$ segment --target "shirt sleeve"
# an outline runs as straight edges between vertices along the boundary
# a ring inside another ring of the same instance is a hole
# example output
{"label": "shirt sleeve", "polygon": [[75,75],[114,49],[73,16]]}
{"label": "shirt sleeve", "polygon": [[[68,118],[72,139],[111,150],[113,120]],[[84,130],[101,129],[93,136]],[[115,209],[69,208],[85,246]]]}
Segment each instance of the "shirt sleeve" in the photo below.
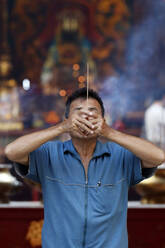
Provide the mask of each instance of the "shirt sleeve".
{"label": "shirt sleeve", "polygon": [[29,154],[29,166],[25,166],[18,163],[15,163],[14,165],[16,173],[20,176],[23,177],[30,179],[38,183],[42,183],[43,178],[44,174],[44,170],[48,162],[48,154],[49,156],[48,149],[48,145],[46,144],[44,144],[37,149]]}
{"label": "shirt sleeve", "polygon": [[128,182],[130,186],[134,185],[147,178],[153,175],[156,169],[157,168],[142,168],[142,164],[140,159],[133,154],[133,153],[126,149],[125,148],[124,161],[124,165],[125,165]]}

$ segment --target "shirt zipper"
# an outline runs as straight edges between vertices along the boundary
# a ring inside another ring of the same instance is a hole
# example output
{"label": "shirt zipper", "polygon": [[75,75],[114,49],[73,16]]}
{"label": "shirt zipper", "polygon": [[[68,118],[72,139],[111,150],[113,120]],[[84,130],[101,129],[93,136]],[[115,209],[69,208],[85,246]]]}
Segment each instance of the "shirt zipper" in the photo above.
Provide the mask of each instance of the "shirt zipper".
{"label": "shirt zipper", "polygon": [[86,240],[87,225],[87,215],[88,201],[88,178],[86,175],[85,190],[85,201],[84,208],[85,218],[84,227],[83,242],[83,248],[85,248]]}
{"label": "shirt zipper", "polygon": [[80,161],[84,171],[85,181],[85,197],[84,212],[84,217],[85,215],[84,220],[84,229],[83,236],[83,240],[82,244],[83,248],[85,248],[86,242],[87,225],[87,218],[88,202],[88,172],[91,160],[89,162],[88,166],[87,175],[84,167],[84,165],[82,163],[81,159]]}

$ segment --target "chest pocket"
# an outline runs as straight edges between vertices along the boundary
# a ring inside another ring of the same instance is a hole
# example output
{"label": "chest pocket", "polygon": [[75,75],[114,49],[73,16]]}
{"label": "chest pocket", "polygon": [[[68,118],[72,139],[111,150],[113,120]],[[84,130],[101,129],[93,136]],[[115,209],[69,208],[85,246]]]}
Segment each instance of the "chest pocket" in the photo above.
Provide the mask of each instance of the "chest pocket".
{"label": "chest pocket", "polygon": [[[76,183],[72,183],[65,181],[61,180],[63,179],[48,177],[50,176],[46,176],[46,180],[48,183],[52,183],[53,185],[53,183],[57,185],[58,184],[64,186],[71,186],[69,187],[76,186],[83,187],[84,189],[84,184]],[[71,179],[70,181],[72,181]]]}
{"label": "chest pocket", "polygon": [[95,194],[96,204],[97,211],[105,213],[111,213],[114,211],[122,211],[123,206],[124,202],[123,202],[127,197],[128,196],[124,194],[124,192],[127,193],[127,186],[126,181],[124,178],[114,183],[102,184],[102,185],[97,187],[96,190]]}

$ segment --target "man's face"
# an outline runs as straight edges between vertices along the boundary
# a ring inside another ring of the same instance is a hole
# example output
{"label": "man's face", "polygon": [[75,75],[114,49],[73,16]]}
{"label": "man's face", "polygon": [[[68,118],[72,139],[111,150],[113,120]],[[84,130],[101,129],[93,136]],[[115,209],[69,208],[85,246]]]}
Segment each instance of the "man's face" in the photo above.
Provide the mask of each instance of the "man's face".
{"label": "man's face", "polygon": [[[89,98],[87,102],[87,99],[79,98],[78,98],[71,103],[70,107],[69,118],[72,117],[73,114],[77,114],[80,117],[87,119],[89,121],[95,118],[91,115],[92,116],[88,116],[89,113],[91,113],[96,116],[103,118],[102,115],[101,107],[99,103],[96,99],[90,98]],[[89,137],[85,137],[83,136],[79,133],[75,131],[71,134],[71,136],[79,138],[89,138],[90,136]],[[94,137],[94,135],[91,136]],[[97,136],[96,134],[95,137]]]}

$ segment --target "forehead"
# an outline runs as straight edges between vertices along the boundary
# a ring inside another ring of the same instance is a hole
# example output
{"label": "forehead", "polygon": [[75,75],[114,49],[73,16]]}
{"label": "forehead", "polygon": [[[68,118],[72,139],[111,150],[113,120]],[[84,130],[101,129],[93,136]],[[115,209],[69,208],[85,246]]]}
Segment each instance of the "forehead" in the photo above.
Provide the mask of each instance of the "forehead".
{"label": "forehead", "polygon": [[84,107],[88,105],[88,107],[94,107],[98,109],[101,109],[101,107],[99,103],[96,99],[92,98],[89,98],[87,102],[87,99],[81,98],[79,98],[75,100],[71,103],[70,108],[74,108],[78,106],[82,106]]}

